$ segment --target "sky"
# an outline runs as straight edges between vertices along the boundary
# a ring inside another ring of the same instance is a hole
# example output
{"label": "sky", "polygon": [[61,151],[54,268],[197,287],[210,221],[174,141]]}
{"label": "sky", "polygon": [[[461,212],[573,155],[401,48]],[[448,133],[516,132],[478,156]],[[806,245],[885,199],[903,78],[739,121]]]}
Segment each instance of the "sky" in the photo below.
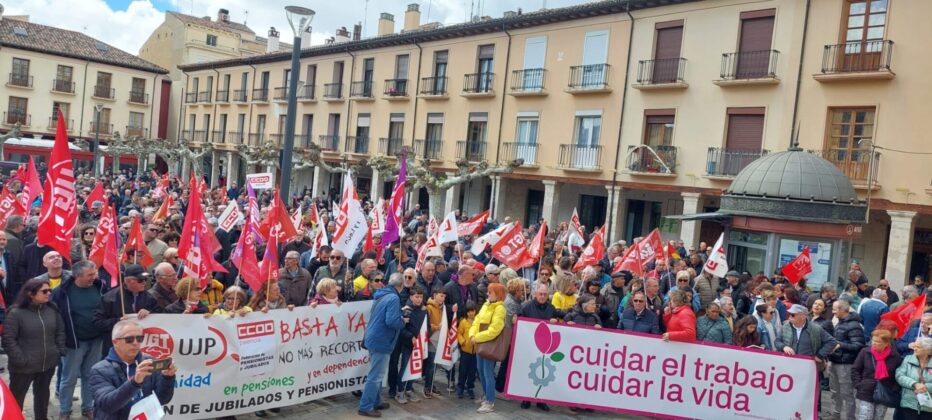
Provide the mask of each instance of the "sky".
{"label": "sky", "polygon": [[403,25],[407,4],[419,3],[421,12],[421,23],[436,22],[454,24],[466,21],[472,9],[477,14],[500,17],[508,10],[536,11],[543,7],[554,8],[588,2],[592,0],[332,0],[317,1],[299,0],[29,0],[25,1],[4,2],[4,15],[29,15],[31,22],[79,31],[131,53],[135,54],[154,29],[163,22],[165,11],[175,11],[198,16],[210,16],[215,19],[219,8],[229,9],[232,21],[245,22],[260,36],[265,36],[269,28],[275,26],[282,34],[283,42],[292,36],[284,11],[284,6],[293,4],[313,9],[317,12],[313,22],[312,45],[321,44],[340,27],[351,29],[355,23],[364,22],[364,36],[374,35],[380,13],[385,12],[394,14],[396,33]]}

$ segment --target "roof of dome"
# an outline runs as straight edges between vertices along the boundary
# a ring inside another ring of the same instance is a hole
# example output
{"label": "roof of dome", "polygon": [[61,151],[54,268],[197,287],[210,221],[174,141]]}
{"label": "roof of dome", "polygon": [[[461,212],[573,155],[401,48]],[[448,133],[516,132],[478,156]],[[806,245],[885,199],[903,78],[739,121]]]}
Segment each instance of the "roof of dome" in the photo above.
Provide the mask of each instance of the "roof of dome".
{"label": "roof of dome", "polygon": [[797,148],[792,148],[787,151],[768,154],[754,161],[739,172],[725,193],[727,195],[752,196],[828,202],[851,203],[857,202],[858,197],[849,178],[840,171],[836,165],[820,157]]}

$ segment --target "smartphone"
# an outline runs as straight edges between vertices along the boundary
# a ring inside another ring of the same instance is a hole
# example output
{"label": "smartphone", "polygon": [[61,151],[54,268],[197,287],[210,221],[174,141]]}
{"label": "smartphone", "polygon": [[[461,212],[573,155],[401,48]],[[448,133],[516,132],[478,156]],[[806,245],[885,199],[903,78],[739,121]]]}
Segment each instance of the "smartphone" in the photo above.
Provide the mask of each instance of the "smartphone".
{"label": "smartphone", "polygon": [[162,371],[170,367],[172,363],[172,359],[171,357],[159,360],[153,360],[152,366],[153,368],[153,372]]}

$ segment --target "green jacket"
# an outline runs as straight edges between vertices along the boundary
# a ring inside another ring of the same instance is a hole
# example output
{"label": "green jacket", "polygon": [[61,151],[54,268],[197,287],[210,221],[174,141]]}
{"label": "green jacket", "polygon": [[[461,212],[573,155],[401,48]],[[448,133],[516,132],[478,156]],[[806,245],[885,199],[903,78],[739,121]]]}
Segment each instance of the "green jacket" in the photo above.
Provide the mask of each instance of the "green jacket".
{"label": "green jacket", "polygon": [[[896,370],[895,377],[898,384],[902,387],[901,400],[900,405],[901,407],[920,411],[919,403],[913,390],[914,385],[919,382],[919,361],[915,355],[910,355],[905,357],[900,367]],[[929,365],[923,375],[923,378],[928,387],[932,388],[932,365]],[[932,412],[932,408],[926,407],[921,407],[921,411],[928,412]]]}
{"label": "green jacket", "polygon": [[720,316],[717,320],[713,321],[705,315],[697,319],[696,334],[697,340],[701,341],[712,342],[723,344],[733,344],[732,332],[727,322]]}

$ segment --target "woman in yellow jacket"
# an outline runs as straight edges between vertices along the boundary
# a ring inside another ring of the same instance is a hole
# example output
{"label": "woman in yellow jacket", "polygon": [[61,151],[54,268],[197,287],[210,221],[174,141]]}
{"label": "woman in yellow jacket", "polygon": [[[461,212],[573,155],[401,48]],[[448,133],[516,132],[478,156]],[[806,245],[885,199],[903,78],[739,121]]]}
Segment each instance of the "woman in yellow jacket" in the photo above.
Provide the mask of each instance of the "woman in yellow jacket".
{"label": "woman in yellow jacket", "polygon": [[[469,333],[472,342],[476,344],[495,340],[504,330],[506,319],[506,309],[503,301],[506,293],[505,286],[499,283],[491,283],[488,289],[488,300],[482,307],[471,327]],[[494,411],[495,391],[496,376],[494,370],[497,361],[487,359],[481,356],[477,356],[477,363],[478,370],[484,394],[484,400],[477,412],[482,413],[489,413]],[[486,330],[482,330],[483,325],[487,326]]]}

